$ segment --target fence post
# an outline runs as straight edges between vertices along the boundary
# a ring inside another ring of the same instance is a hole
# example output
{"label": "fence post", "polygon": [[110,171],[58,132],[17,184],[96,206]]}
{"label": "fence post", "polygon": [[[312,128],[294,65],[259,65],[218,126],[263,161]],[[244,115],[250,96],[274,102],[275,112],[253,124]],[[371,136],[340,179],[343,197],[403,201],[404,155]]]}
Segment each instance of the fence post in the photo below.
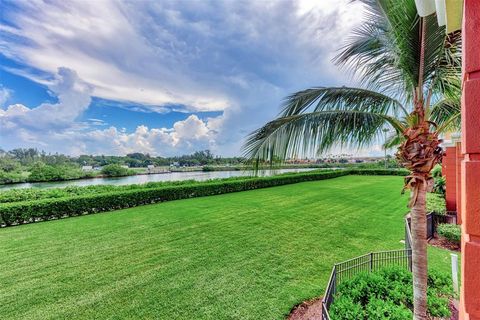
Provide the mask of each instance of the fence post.
{"label": "fence post", "polygon": [[373,270],[373,252],[371,252],[370,255],[370,272],[374,271]]}
{"label": "fence post", "polygon": [[458,283],[458,256],[455,254],[451,254],[452,273],[453,286],[456,293],[458,293],[459,286]]}

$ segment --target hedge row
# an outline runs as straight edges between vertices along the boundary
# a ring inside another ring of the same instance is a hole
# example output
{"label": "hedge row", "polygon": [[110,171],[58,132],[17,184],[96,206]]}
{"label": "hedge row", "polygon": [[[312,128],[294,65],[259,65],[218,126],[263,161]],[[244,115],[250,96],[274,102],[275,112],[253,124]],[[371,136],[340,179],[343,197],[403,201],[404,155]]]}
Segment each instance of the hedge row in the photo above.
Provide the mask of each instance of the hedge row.
{"label": "hedge row", "polygon": [[404,175],[395,170],[337,170],[333,171],[320,171],[297,174],[291,174],[241,180],[220,181],[212,183],[183,185],[154,188],[136,189],[110,192],[88,195],[59,198],[50,198],[38,200],[16,202],[0,204],[0,225],[13,225],[80,215],[115,210],[166,201],[221,194],[277,186],[301,182],[328,179],[352,174],[375,175]]}
{"label": "hedge row", "polygon": [[351,169],[347,171],[350,173],[348,174],[359,175],[384,175],[407,176],[409,173],[409,171],[405,169]]}

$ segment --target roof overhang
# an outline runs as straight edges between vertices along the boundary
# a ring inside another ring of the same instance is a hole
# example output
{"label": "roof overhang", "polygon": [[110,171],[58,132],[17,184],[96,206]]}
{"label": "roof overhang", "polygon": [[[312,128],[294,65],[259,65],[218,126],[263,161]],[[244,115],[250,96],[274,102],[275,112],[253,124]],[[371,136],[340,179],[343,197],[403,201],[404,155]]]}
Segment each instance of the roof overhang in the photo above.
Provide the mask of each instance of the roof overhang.
{"label": "roof overhang", "polygon": [[424,17],[436,13],[438,24],[441,26],[446,26],[446,32],[447,34],[461,29],[462,25],[463,9],[463,0],[415,0],[415,2],[419,16]]}

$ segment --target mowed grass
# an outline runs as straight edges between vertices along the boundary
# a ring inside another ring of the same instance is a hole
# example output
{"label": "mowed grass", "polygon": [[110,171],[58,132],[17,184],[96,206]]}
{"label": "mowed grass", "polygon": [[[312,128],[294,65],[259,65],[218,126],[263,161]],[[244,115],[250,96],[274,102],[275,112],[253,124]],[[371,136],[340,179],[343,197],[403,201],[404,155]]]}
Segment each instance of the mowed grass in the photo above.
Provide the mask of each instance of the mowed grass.
{"label": "mowed grass", "polygon": [[[384,176],[346,176],[340,178],[223,195],[169,202],[106,213],[0,229],[0,319],[283,319],[295,304],[322,294],[334,263],[372,251],[402,248],[404,235],[403,217],[406,212],[407,196],[400,196],[403,178]],[[449,271],[449,257],[446,251],[435,248],[432,252],[433,267]]]}

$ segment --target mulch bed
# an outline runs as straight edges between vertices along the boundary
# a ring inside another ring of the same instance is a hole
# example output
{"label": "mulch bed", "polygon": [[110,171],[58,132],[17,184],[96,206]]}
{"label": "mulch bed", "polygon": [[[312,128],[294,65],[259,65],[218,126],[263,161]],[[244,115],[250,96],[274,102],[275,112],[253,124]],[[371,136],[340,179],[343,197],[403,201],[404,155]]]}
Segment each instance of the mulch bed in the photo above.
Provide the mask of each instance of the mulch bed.
{"label": "mulch bed", "polygon": [[309,300],[305,301],[298,305],[293,308],[290,314],[286,320],[322,320],[322,297],[318,297],[320,298],[316,298]]}
{"label": "mulch bed", "polygon": [[433,246],[453,251],[455,251],[459,252],[460,250],[460,243],[452,242],[444,238],[436,236],[435,234],[435,237],[429,240],[428,243]]}

